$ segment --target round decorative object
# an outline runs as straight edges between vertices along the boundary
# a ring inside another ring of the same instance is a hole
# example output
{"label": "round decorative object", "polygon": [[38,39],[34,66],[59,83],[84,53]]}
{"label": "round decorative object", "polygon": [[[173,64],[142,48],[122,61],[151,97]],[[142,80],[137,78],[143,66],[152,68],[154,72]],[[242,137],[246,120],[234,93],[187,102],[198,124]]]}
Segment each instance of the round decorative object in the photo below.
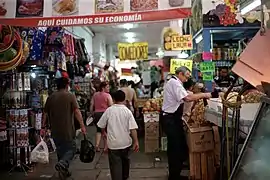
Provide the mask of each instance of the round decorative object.
{"label": "round decorative object", "polygon": [[14,31],[12,27],[10,26],[1,25],[0,32],[0,41],[1,39],[0,48],[0,53],[2,53],[6,51],[11,48],[13,44],[15,39],[14,35]]}

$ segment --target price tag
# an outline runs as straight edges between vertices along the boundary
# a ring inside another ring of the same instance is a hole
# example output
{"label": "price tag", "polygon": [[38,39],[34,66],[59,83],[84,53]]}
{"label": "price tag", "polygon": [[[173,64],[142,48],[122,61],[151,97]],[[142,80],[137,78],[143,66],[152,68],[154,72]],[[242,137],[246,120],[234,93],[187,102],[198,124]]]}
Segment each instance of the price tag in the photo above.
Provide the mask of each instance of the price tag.
{"label": "price tag", "polygon": [[146,42],[137,42],[135,43],[118,43],[118,51],[119,59],[122,60],[147,60],[148,58],[148,43]]}
{"label": "price tag", "polygon": [[214,72],[215,70],[215,63],[213,62],[204,62],[200,63],[200,71],[203,72]]}
{"label": "price tag", "polygon": [[186,66],[191,72],[192,70],[193,62],[192,60],[182,59],[171,59],[170,62],[170,73],[174,74],[176,69],[182,66]]}
{"label": "price tag", "polygon": [[204,72],[203,75],[203,80],[206,81],[212,81],[213,79],[213,73],[211,72]]}

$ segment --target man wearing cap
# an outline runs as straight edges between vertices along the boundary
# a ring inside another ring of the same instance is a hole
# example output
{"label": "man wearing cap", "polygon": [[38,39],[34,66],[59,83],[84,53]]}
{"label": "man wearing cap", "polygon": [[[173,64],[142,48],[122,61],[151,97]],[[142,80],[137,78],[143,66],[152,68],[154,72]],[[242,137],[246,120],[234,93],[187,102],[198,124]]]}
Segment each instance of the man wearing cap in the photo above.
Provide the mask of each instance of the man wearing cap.
{"label": "man wearing cap", "polygon": [[176,69],[175,73],[172,77],[166,84],[164,88],[163,103],[160,120],[161,120],[161,124],[164,131],[167,136],[167,151],[169,170],[169,180],[176,180],[187,179],[187,177],[181,177],[180,174],[182,169],[183,163],[188,157],[188,150],[184,133],[182,120],[184,101],[193,101],[204,98],[210,98],[213,96],[218,96],[217,92],[213,93],[208,93],[188,94],[184,87],[183,88],[183,83],[187,81],[191,76],[190,70],[187,67],[183,66]]}
{"label": "man wearing cap", "polygon": [[[50,95],[46,102],[44,110],[43,121],[43,128],[45,128],[46,124],[49,124],[51,129],[51,134],[55,142],[58,159],[58,163],[55,165],[55,169],[59,172],[60,179],[65,179],[71,175],[68,169],[70,163],[74,157],[76,150],[75,136],[76,134],[74,122],[74,115],[80,125],[83,134],[86,134],[86,130],[83,121],[82,115],[79,108],[75,95],[71,94],[68,90],[69,86],[69,78],[67,73],[63,71],[57,71],[56,75],[57,91]],[[45,121],[48,119],[48,122]]]}

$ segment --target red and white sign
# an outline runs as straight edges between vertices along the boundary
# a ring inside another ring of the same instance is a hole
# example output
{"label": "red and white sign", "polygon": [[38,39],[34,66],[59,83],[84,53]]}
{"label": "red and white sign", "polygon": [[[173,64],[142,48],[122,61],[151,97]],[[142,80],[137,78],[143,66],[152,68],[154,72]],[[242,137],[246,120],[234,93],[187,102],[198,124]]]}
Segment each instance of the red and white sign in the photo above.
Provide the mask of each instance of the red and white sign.
{"label": "red and white sign", "polygon": [[143,3],[137,2],[143,0],[111,0],[110,2],[99,0],[78,0],[70,1],[75,4],[67,9],[63,8],[65,7],[61,0],[4,0],[5,4],[0,4],[0,7],[5,11],[0,11],[0,24],[4,24],[16,26],[33,27],[60,26],[77,26],[103,24],[114,24],[134,22],[142,22],[153,21],[168,20],[184,18],[191,16],[191,0],[177,0],[180,2],[175,4],[175,0],[171,4],[171,0],[148,0],[154,2],[146,6],[142,6]]}

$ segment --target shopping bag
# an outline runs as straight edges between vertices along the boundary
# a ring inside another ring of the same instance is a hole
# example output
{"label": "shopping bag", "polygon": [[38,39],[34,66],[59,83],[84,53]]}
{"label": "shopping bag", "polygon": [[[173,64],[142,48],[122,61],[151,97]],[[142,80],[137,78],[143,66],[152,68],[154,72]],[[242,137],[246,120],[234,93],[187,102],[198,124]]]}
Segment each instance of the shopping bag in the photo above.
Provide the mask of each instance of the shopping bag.
{"label": "shopping bag", "polygon": [[86,138],[86,135],[84,135],[84,139],[81,141],[80,158],[81,162],[86,163],[90,163],[94,160],[95,154],[95,148],[93,144]]}
{"label": "shopping bag", "polygon": [[33,162],[45,164],[49,163],[49,151],[46,143],[41,137],[41,140],[37,146],[35,147],[31,153],[30,158],[31,161]]}
{"label": "shopping bag", "polygon": [[86,121],[86,125],[88,126],[92,124],[94,119],[92,116],[89,116]]}

